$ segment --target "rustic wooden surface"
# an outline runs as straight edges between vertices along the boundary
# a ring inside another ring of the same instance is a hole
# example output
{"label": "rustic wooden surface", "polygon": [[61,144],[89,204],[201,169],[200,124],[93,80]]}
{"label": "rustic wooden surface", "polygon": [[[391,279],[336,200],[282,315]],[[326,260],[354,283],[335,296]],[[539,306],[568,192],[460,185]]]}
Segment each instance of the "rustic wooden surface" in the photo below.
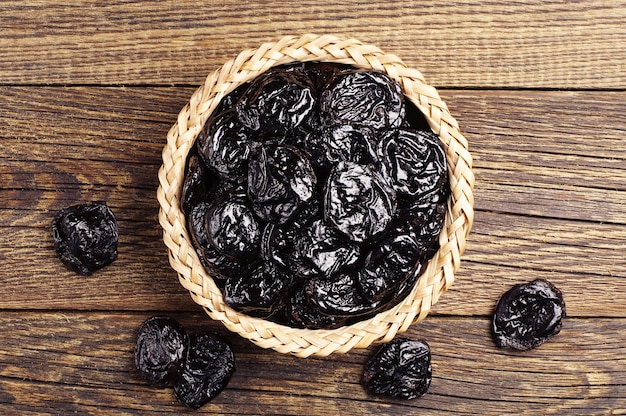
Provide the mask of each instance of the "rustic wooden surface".
{"label": "rustic wooden surface", "polygon": [[[626,414],[626,2],[620,1],[431,2],[427,1],[246,2],[226,0],[219,2],[86,2],[65,6],[47,1],[0,2],[0,375],[0,414],[123,414],[188,413],[167,390],[153,389],[140,379],[133,365],[134,331],[146,317],[169,313],[193,331],[212,329],[225,334],[234,345],[238,368],[226,390],[197,413],[245,415],[262,414],[308,415],[501,414]],[[368,396],[359,383],[363,363],[376,347],[328,357],[301,359],[260,349],[210,321],[179,284],[168,262],[157,219],[157,172],[166,134],[183,104],[208,73],[241,51],[286,35],[308,32],[351,36],[376,45],[422,71],[429,83],[437,88],[468,139],[475,163],[476,219],[457,279],[426,320],[412,327],[406,336],[428,340],[433,354],[433,381],[428,395],[408,403]],[[489,319],[499,295],[511,285],[540,277],[549,279],[563,291],[569,312],[559,336],[535,350],[521,353],[496,349],[489,335]],[[81,278],[66,270],[54,255],[50,224],[56,210],[77,203],[105,199],[118,217],[121,235],[118,261],[92,276]]]}

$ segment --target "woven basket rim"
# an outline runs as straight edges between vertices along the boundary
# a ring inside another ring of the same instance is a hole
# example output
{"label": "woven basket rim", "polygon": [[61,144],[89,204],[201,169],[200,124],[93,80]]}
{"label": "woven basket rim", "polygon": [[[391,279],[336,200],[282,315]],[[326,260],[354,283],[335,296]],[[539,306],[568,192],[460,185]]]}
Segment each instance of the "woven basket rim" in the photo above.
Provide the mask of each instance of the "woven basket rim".
{"label": "woven basket rim", "polygon": [[[159,171],[159,186],[156,194],[160,205],[159,219],[172,268],[177,271],[180,283],[189,291],[193,300],[202,307],[211,318],[221,322],[229,329],[261,347],[301,357],[326,356],[335,352],[344,353],[353,348],[364,348],[376,342],[386,342],[426,317],[431,307],[453,283],[473,220],[473,187],[472,158],[468,150],[468,143],[435,88],[427,85],[420,71],[407,67],[396,55],[385,54],[376,46],[364,44],[357,40],[328,35],[306,34],[300,37],[286,36],[275,42],[264,43],[256,49],[245,50],[208,75],[205,81],[192,95],[188,103],[181,109],[176,123],[170,128],[162,155],[163,163]],[[180,208],[180,197],[187,155],[208,117],[223,97],[240,85],[251,80],[272,67],[298,61],[313,61],[343,63],[359,68],[380,70],[399,82],[406,97],[423,113],[432,129],[439,137],[446,152],[451,192],[444,228],[439,237],[440,248],[427,265],[408,296],[395,306],[366,320],[334,329],[306,329],[294,328],[239,313],[226,305],[220,290],[201,264],[187,231],[185,217]]]}

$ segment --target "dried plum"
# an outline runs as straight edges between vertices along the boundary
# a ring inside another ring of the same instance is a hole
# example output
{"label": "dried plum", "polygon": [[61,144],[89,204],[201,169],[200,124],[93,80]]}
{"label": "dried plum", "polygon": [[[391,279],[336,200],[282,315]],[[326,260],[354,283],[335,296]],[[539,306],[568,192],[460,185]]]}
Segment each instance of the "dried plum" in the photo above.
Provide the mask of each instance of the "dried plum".
{"label": "dried plum", "polygon": [[366,126],[375,129],[394,128],[399,127],[403,120],[405,113],[403,94],[399,84],[383,73],[373,72],[354,71],[349,73],[339,73],[330,80],[326,90],[320,96],[320,114],[325,123],[329,125],[340,124],[348,124]]}
{"label": "dried plum", "polygon": [[98,202],[76,205],[58,211],[52,223],[52,229],[56,253],[60,260],[70,269],[80,275],[89,275],[95,271],[112,263],[117,257],[118,238],[119,234],[116,218],[105,202]]}
{"label": "dried plum", "polygon": [[352,242],[342,239],[339,233],[333,228],[328,226],[321,220],[316,220],[310,224],[310,226],[303,230],[298,239],[292,240],[293,250],[291,253],[290,258],[293,270],[300,275],[308,277],[319,276],[329,277],[335,274],[344,268],[353,265],[359,258],[360,249],[358,245]]}
{"label": "dried plum", "polygon": [[403,97],[400,85],[382,72],[359,70],[350,66],[312,62],[275,67],[223,97],[197,138],[197,144],[190,152],[181,199],[191,239],[203,265],[214,278],[229,305],[240,312],[296,327],[313,328],[334,328],[364,319],[397,303],[409,293],[426,263],[438,248],[438,237],[443,227],[449,193],[445,156],[438,138],[429,128],[421,111]]}
{"label": "dried plum", "polygon": [[432,377],[431,354],[429,346],[426,342],[402,338],[397,338],[387,343],[382,345],[376,353],[366,363],[363,375],[363,381],[366,388],[373,394],[384,395],[395,398],[409,400],[423,396],[429,389]]}
{"label": "dried plum", "polygon": [[223,179],[238,182],[245,181],[247,162],[252,144],[244,127],[239,121],[235,112],[231,110],[216,115],[208,120],[196,141],[198,152],[205,164],[219,173]]}
{"label": "dried plum", "polygon": [[282,224],[289,220],[298,209],[313,198],[317,179],[314,171],[307,159],[295,148],[288,146],[276,146],[272,148],[268,146],[261,146],[251,154],[248,172],[248,195],[254,211],[259,217],[268,222]]}
{"label": "dried plum", "polygon": [[330,169],[339,162],[346,161],[350,161],[364,165],[376,163],[378,159],[373,131],[368,128],[360,128],[349,125],[328,126],[323,130],[307,136],[302,145],[306,153],[310,156],[311,164],[316,167],[326,169]]}
{"label": "dried plum", "polygon": [[382,304],[379,302],[370,302],[363,297],[356,286],[353,275],[343,274],[330,279],[316,278],[310,279],[307,285],[307,297],[312,304],[322,313],[328,315],[340,316],[361,315],[370,313],[378,308]]}
{"label": "dried plum", "polygon": [[386,134],[379,146],[379,151],[382,162],[383,171],[391,178],[394,188],[398,194],[419,198],[442,187],[447,179],[445,154],[439,143],[439,138],[431,130],[417,131],[400,129]]}
{"label": "dried plum", "polygon": [[188,347],[189,340],[185,329],[173,318],[162,316],[155,316],[144,321],[138,329],[135,353],[135,364],[143,378],[156,387],[162,388],[172,384],[179,376]]}
{"label": "dried plum", "polygon": [[206,202],[202,202],[191,209],[188,219],[188,224],[193,246],[195,247],[202,265],[211,273],[213,277],[219,280],[223,280],[227,277],[247,273],[255,264],[255,259],[241,259],[222,253],[214,246],[210,237],[209,227],[208,223],[213,211],[213,205]]}
{"label": "dried plum", "polygon": [[565,304],[561,292],[551,283],[541,278],[525,284],[517,284],[503,294],[497,304],[492,322],[492,332],[495,342],[499,347],[519,350],[523,351],[535,348],[547,341],[560,332],[562,325],[562,320],[566,315]]}
{"label": "dried plum", "polygon": [[232,350],[228,342],[216,334],[206,333],[191,336],[189,346],[180,375],[174,383],[174,394],[181,403],[193,409],[198,409],[218,395],[226,386],[235,370],[235,358]]}
{"label": "dried plum", "polygon": [[326,184],[324,204],[324,218],[354,242],[362,242],[383,231],[390,222],[394,214],[396,206],[396,194],[384,177],[365,166],[349,162],[340,162],[331,172]]}
{"label": "dried plum", "polygon": [[181,204],[187,216],[191,208],[192,207],[200,203],[205,197],[208,191],[206,190],[209,188],[208,177],[206,173],[206,168],[202,160],[194,149],[190,154],[187,162],[185,178],[183,185],[181,199]]}
{"label": "dried plum", "polygon": [[420,254],[420,247],[411,235],[399,234],[384,240],[371,251],[366,257],[364,267],[357,272],[357,284],[363,296],[370,302],[380,301],[405,281],[415,269],[422,267],[418,262]]}
{"label": "dried plum", "polygon": [[269,262],[258,267],[249,275],[234,276],[228,279],[225,284],[224,291],[224,299],[226,304],[235,309],[243,312],[251,316],[262,317],[267,317],[272,314],[277,304],[281,302],[282,297],[290,283],[291,277],[283,273]]}
{"label": "dried plum", "polygon": [[315,88],[308,76],[298,65],[269,71],[253,81],[236,106],[238,117],[243,125],[262,136],[285,135],[302,124],[313,114],[316,100]]}
{"label": "dried plum", "polygon": [[261,231],[258,222],[250,209],[243,200],[239,200],[236,198],[232,198],[216,205],[210,212],[207,225],[209,238],[213,246],[221,253],[231,257],[240,258],[247,258],[254,257],[258,251]]}

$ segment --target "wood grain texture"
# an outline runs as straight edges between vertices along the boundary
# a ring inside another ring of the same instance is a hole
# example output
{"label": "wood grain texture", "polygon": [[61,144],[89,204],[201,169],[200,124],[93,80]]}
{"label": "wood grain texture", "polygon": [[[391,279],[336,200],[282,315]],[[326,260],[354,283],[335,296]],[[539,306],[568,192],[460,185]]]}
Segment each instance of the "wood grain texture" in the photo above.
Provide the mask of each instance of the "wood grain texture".
{"label": "wood grain texture", "polygon": [[[626,1],[415,1],[368,2],[340,0],[331,4],[314,1],[137,2],[88,0],[69,4],[30,0],[0,2],[0,365],[0,415],[143,415],[187,413],[170,391],[153,389],[139,378],[133,363],[135,330],[146,317],[171,313],[191,331],[216,330],[231,340],[239,366],[227,389],[196,413],[220,415],[398,415],[413,414],[436,415],[591,415],[626,414],[626,153]],[[454,285],[441,298],[428,317],[403,335],[428,341],[433,353],[433,381],[427,396],[405,403],[371,396],[359,385],[362,365],[376,347],[323,358],[302,359],[262,350],[211,321],[183,289],[169,265],[157,218],[157,174],[168,129],[197,86],[211,72],[241,51],[284,36],[308,32],[354,37],[397,55],[424,74],[428,83],[437,87],[470,143],[476,177],[474,226]],[[496,349],[489,334],[489,320],[498,298],[510,285],[546,277],[564,292],[568,315],[560,335],[535,350],[522,353]],[[121,234],[118,260],[90,277],[79,277],[64,268],[54,254],[50,224],[57,209],[92,200],[106,200],[118,218]]]}
{"label": "wood grain texture", "polygon": [[310,0],[295,2],[278,0],[247,2],[228,0],[217,2],[133,2],[121,1],[103,2],[88,0],[68,5],[43,1],[3,2],[0,6],[0,84],[142,84],[200,84],[207,73],[246,48],[253,48],[288,34],[325,33],[356,38],[399,56],[410,65],[421,70],[432,85],[454,87],[591,88],[626,89],[626,56],[626,9],[624,2],[599,0],[575,2],[565,0],[512,2],[456,1],[451,2],[417,1],[367,2],[344,0],[329,3]]}
{"label": "wood grain texture", "polygon": [[[174,314],[191,334],[209,330],[221,332],[232,344],[236,355],[237,369],[226,389],[197,413],[244,415],[272,414],[301,415],[305,408],[308,415],[350,414],[369,414],[393,415],[418,413],[432,415],[446,411],[454,414],[515,415],[551,414],[570,415],[618,414],[626,410],[623,399],[626,394],[626,319],[567,319],[560,335],[535,350],[523,353],[496,349],[490,337],[488,320],[456,317],[430,319],[413,327],[407,336],[428,340],[433,356],[433,380],[429,392],[419,400],[407,401],[382,399],[369,395],[360,384],[360,375],[365,362],[377,346],[326,359],[301,359],[258,348],[194,314]],[[11,335],[0,347],[0,410],[5,414],[113,414],[150,414],[182,411],[170,389],[154,389],[141,379],[133,366],[135,331],[147,314],[10,312],[0,315],[0,326]]]}

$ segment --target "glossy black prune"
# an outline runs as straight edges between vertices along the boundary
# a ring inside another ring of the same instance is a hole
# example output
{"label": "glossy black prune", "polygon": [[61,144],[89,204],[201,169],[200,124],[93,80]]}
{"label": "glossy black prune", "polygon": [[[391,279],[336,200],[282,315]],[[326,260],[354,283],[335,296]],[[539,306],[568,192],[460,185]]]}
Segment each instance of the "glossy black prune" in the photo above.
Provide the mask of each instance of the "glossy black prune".
{"label": "glossy black prune", "polygon": [[267,317],[272,314],[277,304],[281,303],[282,298],[291,282],[292,277],[283,273],[276,267],[269,263],[259,266],[248,275],[243,275],[230,277],[226,282],[224,288],[224,299],[226,304],[235,309],[243,312],[251,316],[262,317]]}
{"label": "glossy black prune", "polygon": [[300,66],[290,66],[269,71],[252,82],[236,106],[238,117],[242,124],[260,136],[283,136],[304,123],[312,116],[317,98],[314,86],[307,74]]}
{"label": "glossy black prune", "polygon": [[399,234],[384,240],[371,251],[366,257],[364,267],[358,271],[356,281],[362,295],[370,302],[376,302],[381,300],[398,287],[409,277],[409,272],[421,265],[417,262],[421,253],[419,245],[411,235]]}
{"label": "glossy black prune", "polygon": [[445,157],[437,136],[432,133],[419,109],[405,100],[399,84],[383,73],[362,71],[349,66],[326,63],[298,63],[274,68],[222,98],[197,138],[198,144],[190,152],[181,201],[192,242],[204,266],[225,295],[226,303],[240,312],[299,328],[334,328],[362,320],[396,304],[410,292],[425,265],[438,248],[438,237],[443,227],[449,193]]}
{"label": "glossy black prune", "polygon": [[429,345],[423,341],[411,340],[407,338],[397,338],[379,347],[378,351],[366,363],[363,374],[363,382],[368,391],[377,395],[384,395],[395,398],[409,400],[423,396],[429,389],[432,377],[431,354]]}
{"label": "glossy black prune", "polygon": [[155,316],[144,321],[138,329],[135,353],[135,365],[142,377],[156,387],[162,388],[172,384],[179,376],[188,347],[189,339],[185,330],[174,318],[162,316]]}
{"label": "glossy black prune", "polygon": [[492,332],[495,342],[499,347],[519,350],[523,351],[535,348],[544,343],[560,332],[562,325],[562,320],[566,315],[565,304],[561,292],[551,283],[541,278],[525,284],[517,284],[502,295],[496,307],[492,322]]}
{"label": "glossy black prune", "polygon": [[179,376],[174,383],[174,394],[181,403],[193,409],[198,409],[218,395],[227,385],[236,368],[234,354],[228,342],[216,334],[206,333],[191,336],[187,353]]}
{"label": "glossy black prune", "polygon": [[253,258],[257,253],[259,248],[261,232],[260,227],[256,219],[251,210],[243,200],[236,198],[231,198],[217,204],[211,209],[207,224],[208,234],[211,244],[221,253],[234,258]]}
{"label": "glossy black prune", "polygon": [[290,242],[293,246],[290,255],[290,263],[294,271],[301,276],[310,277],[316,276],[327,277],[334,275],[343,269],[351,266],[358,261],[360,252],[359,245],[341,238],[340,234],[333,228],[327,225],[321,220],[315,220],[307,227],[302,230],[299,236]]}
{"label": "glossy black prune", "polygon": [[368,167],[350,162],[339,162],[331,172],[326,183],[324,205],[324,218],[331,223],[340,231],[353,241],[358,242],[363,242],[384,231],[391,220],[395,211],[396,203],[396,194],[385,178]]}
{"label": "glossy black prune", "polygon": [[216,115],[210,118],[197,138],[196,143],[199,154],[206,165],[219,173],[222,179],[238,182],[245,181],[247,162],[252,145],[244,126],[239,121],[235,112],[231,110]]}
{"label": "glossy black prune", "polygon": [[402,91],[398,83],[389,78],[386,74],[374,71],[370,72],[356,71],[348,73],[339,73],[330,80],[326,90],[320,96],[320,112],[322,119],[327,125],[340,124],[347,124],[365,126],[375,129],[396,128],[402,123],[405,113],[405,106]]}
{"label": "glossy black prune", "polygon": [[210,272],[212,276],[218,280],[224,280],[226,277],[234,275],[245,274],[250,271],[255,264],[255,259],[242,259],[222,253],[212,243],[209,230],[209,220],[213,211],[213,205],[207,202],[202,202],[192,208],[188,216],[188,226],[193,244],[203,266]]}
{"label": "glossy black prune", "polygon": [[56,253],[60,260],[70,269],[80,275],[88,275],[112,263],[117,257],[117,252],[119,232],[116,218],[105,202],[96,202],[72,206],[58,211],[52,223],[52,229]]}
{"label": "glossy black prune", "polygon": [[181,205],[186,215],[188,215],[191,208],[192,207],[202,202],[206,195],[209,187],[208,178],[205,165],[200,157],[194,149],[190,154],[187,163],[185,177],[182,188]]}
{"label": "glossy black prune", "polygon": [[296,212],[300,208],[313,198],[317,179],[315,173],[308,160],[296,149],[290,146],[278,146],[272,147],[264,145],[252,152],[249,162],[248,175],[248,197],[255,213],[262,219],[268,222],[282,224],[288,221]]}
{"label": "glossy black prune", "polygon": [[380,143],[378,148],[383,170],[387,176],[392,179],[392,185],[398,194],[419,198],[441,188],[447,179],[445,154],[442,148],[438,145],[440,139],[431,131],[419,131],[399,129],[386,134]]}
{"label": "glossy black prune", "polygon": [[364,298],[356,286],[353,275],[343,274],[330,279],[318,278],[311,278],[306,287],[308,300],[312,304],[322,313],[328,315],[340,316],[363,315],[371,312],[377,309],[381,304],[381,302],[371,302]]}

